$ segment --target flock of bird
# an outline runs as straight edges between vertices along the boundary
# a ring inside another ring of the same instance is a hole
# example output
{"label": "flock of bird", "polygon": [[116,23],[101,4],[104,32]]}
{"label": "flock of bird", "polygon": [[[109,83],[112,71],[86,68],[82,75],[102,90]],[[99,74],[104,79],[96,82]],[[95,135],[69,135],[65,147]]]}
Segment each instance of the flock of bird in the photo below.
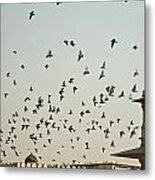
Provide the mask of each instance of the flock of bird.
{"label": "flock of bird", "polygon": [[[109,85],[105,87],[105,92],[98,95],[93,95],[91,101],[92,107],[88,109],[87,104],[84,99],[81,102],[81,110],[78,115],[78,120],[75,119],[80,126],[83,132],[80,136],[78,130],[74,122],[69,120],[71,116],[74,120],[74,112],[72,108],[68,109],[67,112],[66,117],[60,118],[58,121],[58,115],[62,113],[63,109],[63,102],[65,98],[65,93],[68,88],[72,89],[72,94],[69,96],[77,96],[75,95],[81,91],[76,83],[76,77],[69,77],[68,79],[64,79],[64,81],[60,82],[60,88],[57,93],[59,97],[58,101],[62,103],[62,106],[55,105],[52,101],[53,94],[49,94],[45,97],[39,96],[34,103],[34,99],[32,102],[32,97],[34,92],[34,88],[31,84],[28,88],[28,91],[32,94],[24,97],[23,100],[24,105],[21,110],[15,110],[12,114],[11,118],[7,118],[8,130],[8,135],[4,140],[3,136],[5,130],[0,129],[0,141],[2,145],[1,150],[2,159],[5,159],[9,153],[2,147],[8,146],[17,158],[18,157],[22,156],[22,148],[20,151],[16,146],[16,142],[18,142],[18,136],[22,136],[22,132],[27,134],[27,141],[30,141],[34,147],[35,154],[40,160],[43,158],[43,154],[39,154],[40,150],[38,146],[37,146],[39,142],[42,142],[42,149],[46,149],[50,148],[54,140],[52,134],[54,133],[58,135],[64,131],[69,134],[71,146],[66,148],[65,143],[62,143],[59,149],[55,153],[60,156],[65,148],[69,151],[69,148],[74,149],[79,144],[77,143],[83,144],[83,148],[82,157],[84,161],[87,160],[87,156],[86,152],[91,150],[91,143],[88,141],[82,141],[84,134],[89,135],[95,132],[97,133],[101,133],[103,138],[103,143],[104,145],[104,139],[109,140],[109,147],[114,149],[117,145],[115,140],[110,137],[112,129],[120,125],[122,121],[121,117],[117,117],[113,120],[108,121],[106,111],[102,111],[100,115],[100,119],[91,119],[91,114],[96,108],[105,109],[101,107],[104,107],[113,97],[117,97],[119,99],[127,98],[131,101],[133,99],[133,95],[138,92],[138,88],[136,82],[131,88],[131,92],[128,98],[125,91],[124,89],[118,94],[115,93],[116,87],[113,85]],[[138,127],[132,119],[128,125],[127,123],[126,129],[119,130],[117,135],[121,140],[124,136],[128,136],[131,140],[135,136],[139,126]],[[106,77],[107,62],[103,61],[100,68],[100,73],[97,80],[100,82]],[[64,39],[61,44],[65,46],[71,46],[73,49],[76,45],[76,41]],[[109,42],[111,52],[115,47],[120,45],[116,38],[112,38]],[[85,56],[83,51],[79,48],[77,59],[76,58],[77,64],[81,62]],[[35,10],[29,12],[28,18],[29,22],[33,20],[37,14]],[[51,50],[47,50],[47,54],[45,54],[45,58],[49,59],[55,57]],[[83,72],[83,76],[88,76],[92,75],[87,65]],[[34,116],[38,115],[38,119],[34,124],[33,119],[28,118],[27,113],[28,113]],[[38,113],[44,109],[46,110],[48,117],[41,117]],[[135,78],[139,76],[139,72],[136,68],[130,78]],[[6,72],[5,78],[10,79],[14,76],[11,72]],[[9,90],[3,93],[6,102],[10,95]],[[99,150],[103,155],[107,150],[105,146],[101,146],[103,147]],[[133,45],[130,50],[137,51],[138,47],[137,45]],[[18,86],[18,83],[16,79],[13,79],[12,82],[14,86]],[[13,55],[18,56],[18,50],[12,50]],[[29,106],[30,102],[34,104],[34,108],[31,110]],[[20,68],[24,71],[25,69],[25,65],[21,63]],[[84,118],[89,116],[89,122],[86,122]],[[58,6],[62,4],[60,1],[55,4]],[[44,68],[47,70],[49,66],[47,63]],[[34,129],[34,133],[29,131],[30,128]],[[75,163],[79,160],[73,159],[72,162]],[[104,124],[105,121],[109,123],[106,127]],[[54,157],[52,160],[54,162],[58,160]],[[55,152],[51,152],[51,158],[53,153]]]}

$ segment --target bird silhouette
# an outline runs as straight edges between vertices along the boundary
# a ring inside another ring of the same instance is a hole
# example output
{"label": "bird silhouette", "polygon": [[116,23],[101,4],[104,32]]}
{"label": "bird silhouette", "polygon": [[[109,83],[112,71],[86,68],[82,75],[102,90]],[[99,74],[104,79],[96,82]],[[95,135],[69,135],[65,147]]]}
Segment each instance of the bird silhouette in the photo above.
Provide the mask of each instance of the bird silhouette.
{"label": "bird silhouette", "polygon": [[10,77],[10,72],[7,72],[6,77]]}
{"label": "bird silhouette", "polygon": [[68,114],[71,115],[74,113],[72,111],[71,108]]}
{"label": "bird silhouette", "polygon": [[16,55],[17,55],[17,51],[15,50],[11,51]]}
{"label": "bird silhouette", "polygon": [[100,68],[102,69],[105,69],[106,65],[106,64],[105,60]]}
{"label": "bird silhouette", "polygon": [[53,56],[52,52],[53,51],[49,50],[47,55],[44,57],[48,58],[52,58]]}
{"label": "bird silhouette", "polygon": [[118,43],[119,42],[115,40],[117,39],[113,38],[111,41],[111,49],[113,49],[114,45]]}
{"label": "bird silhouette", "polygon": [[125,134],[125,132],[123,131],[124,130],[120,131],[119,135],[120,133],[120,138],[122,138]]}
{"label": "bird silhouette", "polygon": [[115,147],[115,145],[114,140],[113,140],[110,145],[111,147]]}
{"label": "bird silhouette", "polygon": [[102,70],[100,74],[99,79],[100,81],[104,76],[105,78],[104,70]]}
{"label": "bird silhouette", "polygon": [[17,84],[16,80],[13,80],[13,85],[16,86]]}
{"label": "bird silhouette", "polygon": [[65,40],[63,41],[66,46],[68,46],[69,42],[68,40]]}
{"label": "bird silhouette", "polygon": [[4,98],[6,99],[8,97],[9,93],[4,93]]}
{"label": "bird silhouette", "polygon": [[89,75],[90,73],[90,71],[89,71],[87,66],[86,66],[84,72],[83,73],[84,77],[85,75]]}
{"label": "bird silhouette", "polygon": [[135,50],[139,49],[138,48],[137,45],[134,45],[132,48]]}
{"label": "bird silhouette", "polygon": [[75,94],[75,93],[78,89],[75,85],[73,88],[73,94]]}
{"label": "bird silhouette", "polygon": [[72,40],[71,39],[70,44],[73,48],[75,46],[75,42]]}
{"label": "bird silhouette", "polygon": [[74,83],[74,78],[69,78],[68,84],[69,83],[70,84]]}
{"label": "bird silhouette", "polygon": [[62,2],[56,2],[57,7],[58,6],[62,4]]}
{"label": "bird silhouette", "polygon": [[31,86],[30,85],[29,91],[32,92],[33,91],[33,87]]}
{"label": "bird silhouette", "polygon": [[85,150],[90,150],[89,143],[87,142],[85,142]]}
{"label": "bird silhouette", "polygon": [[135,83],[131,91],[134,93],[135,93],[139,92],[137,90],[137,85]]}
{"label": "bird silhouette", "polygon": [[25,65],[23,63],[21,66],[21,69],[25,69]]}
{"label": "bird silhouette", "polygon": [[84,59],[84,56],[81,50],[80,48],[77,61],[79,62],[83,57]]}
{"label": "bird silhouette", "polygon": [[50,68],[49,67],[49,65],[47,64],[43,67],[46,69]]}
{"label": "bird silhouette", "polygon": [[24,102],[30,101],[31,100],[30,97],[26,97],[24,100]]}
{"label": "bird silhouette", "polygon": [[133,75],[133,77],[135,77],[139,75],[139,73],[137,69],[136,69]]}
{"label": "bird silhouette", "polygon": [[32,19],[35,15],[35,11],[33,10],[29,12],[29,20],[33,20]]}
{"label": "bird silhouette", "polygon": [[123,90],[119,95],[118,98],[120,98],[124,97],[124,93],[125,94]]}
{"label": "bird silhouette", "polygon": [[102,153],[105,153],[106,148],[104,147],[102,147]]}

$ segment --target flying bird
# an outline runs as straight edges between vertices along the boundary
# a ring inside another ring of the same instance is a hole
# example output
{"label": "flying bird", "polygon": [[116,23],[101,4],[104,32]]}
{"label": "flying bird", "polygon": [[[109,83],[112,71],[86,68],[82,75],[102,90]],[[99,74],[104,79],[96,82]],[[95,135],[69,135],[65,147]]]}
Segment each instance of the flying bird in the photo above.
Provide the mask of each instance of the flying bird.
{"label": "flying bird", "polygon": [[139,49],[138,48],[137,44],[136,46],[135,44],[132,48],[135,50]]}
{"label": "flying bird", "polygon": [[106,63],[105,62],[105,60],[100,68],[102,69],[105,69]]}
{"label": "flying bird", "polygon": [[124,91],[123,91],[119,94],[118,98],[120,98],[124,97]]}
{"label": "flying bird", "polygon": [[8,96],[9,94],[9,93],[4,93],[5,100]]}
{"label": "flying bird", "polygon": [[135,93],[139,92],[137,90],[137,85],[135,83],[131,91],[134,93]]}
{"label": "flying bird", "polygon": [[89,75],[90,73],[90,71],[89,71],[87,66],[86,66],[84,72],[83,73],[84,77],[85,75]]}
{"label": "flying bird", "polygon": [[139,73],[137,69],[136,69],[133,75],[133,77],[135,77],[139,75]]}
{"label": "flying bird", "polygon": [[81,50],[80,48],[77,61],[79,62],[83,57],[84,59],[84,56]]}
{"label": "flying bird", "polygon": [[114,45],[118,43],[118,40],[117,42],[115,38],[114,37],[111,41],[111,50],[114,46]]}
{"label": "flying bird", "polygon": [[58,6],[63,3],[61,2],[56,2],[56,5]]}
{"label": "flying bird", "polygon": [[11,51],[16,55],[17,55],[17,51],[15,50]]}
{"label": "flying bird", "polygon": [[72,40],[71,39],[70,44],[73,48],[75,46],[75,42]]}
{"label": "flying bird", "polygon": [[105,78],[104,70],[102,70],[99,77],[99,80],[103,78],[104,76]]}
{"label": "flying bird", "polygon": [[25,65],[23,64],[19,67],[21,67],[21,69],[25,69]]}
{"label": "flying bird", "polygon": [[47,56],[46,54],[46,58],[52,58],[53,56],[52,52],[53,51],[49,50]]}
{"label": "flying bird", "polygon": [[33,17],[34,15],[35,17],[35,11],[31,10],[33,11],[29,12],[29,19],[30,21]]}
{"label": "flying bird", "polygon": [[75,93],[78,89],[75,85],[73,88],[73,94],[75,94]]}
{"label": "flying bird", "polygon": [[63,41],[66,46],[68,46],[69,42],[68,40],[65,40]]}
{"label": "flying bird", "polygon": [[10,72],[7,72],[6,77],[10,77]]}

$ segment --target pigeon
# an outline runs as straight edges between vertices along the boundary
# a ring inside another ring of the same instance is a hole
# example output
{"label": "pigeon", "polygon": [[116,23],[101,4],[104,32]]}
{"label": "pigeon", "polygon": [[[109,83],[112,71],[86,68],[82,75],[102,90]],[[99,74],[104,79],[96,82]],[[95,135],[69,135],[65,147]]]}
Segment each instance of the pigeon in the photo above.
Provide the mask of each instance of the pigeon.
{"label": "pigeon", "polygon": [[43,67],[46,69],[50,68],[49,67],[49,65],[47,64]]}
{"label": "pigeon", "polygon": [[75,42],[72,40],[71,39],[70,44],[73,48],[75,46]]}
{"label": "pigeon", "polygon": [[22,68],[20,69],[25,69],[25,65],[22,64],[20,67]]}
{"label": "pigeon", "polygon": [[56,5],[58,6],[63,3],[61,2],[56,2]]}
{"label": "pigeon", "polygon": [[10,72],[7,72],[6,77],[10,77]]}
{"label": "pigeon", "polygon": [[99,79],[100,81],[104,76],[105,78],[104,70],[102,70],[100,74]]}
{"label": "pigeon", "polygon": [[73,94],[75,94],[75,93],[78,89],[75,85],[73,88]]}
{"label": "pigeon", "polygon": [[105,69],[106,63],[105,62],[105,60],[100,68],[102,69]]}
{"label": "pigeon", "polygon": [[4,93],[4,98],[6,99],[8,97],[9,93]]}
{"label": "pigeon", "polygon": [[53,57],[52,51],[50,50],[49,49],[47,56],[46,54],[46,58],[50,58]]}
{"label": "pigeon", "polygon": [[137,91],[137,87],[135,83],[132,89],[132,92],[135,93],[139,92]]}
{"label": "pigeon", "polygon": [[113,38],[111,41],[111,49],[113,49],[114,45],[118,43],[119,42],[115,40],[117,39]]}
{"label": "pigeon", "polygon": [[84,59],[84,56],[81,50],[80,48],[77,61],[79,62],[83,57]]}
{"label": "pigeon", "polygon": [[69,41],[67,40],[65,40],[63,41],[66,46],[68,46]]}
{"label": "pigeon", "polygon": [[137,69],[136,69],[133,75],[133,77],[135,77],[139,75],[139,73]]}
{"label": "pigeon", "polygon": [[16,55],[17,55],[17,51],[15,50],[11,51]]}
{"label": "pigeon", "polygon": [[133,48],[133,50],[137,50],[138,49],[137,45],[135,45],[131,48]]}
{"label": "pigeon", "polygon": [[29,11],[29,19],[30,21],[33,17],[34,15],[35,17],[35,11],[33,9],[30,13]]}
{"label": "pigeon", "polygon": [[120,98],[124,97],[124,91],[123,91],[119,94],[118,98]]}
{"label": "pigeon", "polygon": [[87,66],[86,66],[84,72],[83,73],[84,77],[85,75],[89,75],[90,73],[90,71],[89,71]]}
{"label": "pigeon", "polygon": [[74,78],[70,78],[68,82],[70,84],[72,84],[74,82]]}

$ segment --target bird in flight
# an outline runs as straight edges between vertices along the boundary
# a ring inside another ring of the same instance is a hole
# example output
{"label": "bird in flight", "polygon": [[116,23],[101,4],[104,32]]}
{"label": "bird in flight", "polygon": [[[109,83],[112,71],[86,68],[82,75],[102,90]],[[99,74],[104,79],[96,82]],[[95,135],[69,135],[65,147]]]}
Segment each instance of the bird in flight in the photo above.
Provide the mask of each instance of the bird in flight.
{"label": "bird in flight", "polygon": [[10,72],[7,72],[6,77],[10,77]]}
{"label": "bird in flight", "polygon": [[138,48],[137,44],[136,46],[135,44],[132,48],[135,50],[139,49]]}
{"label": "bird in flight", "polygon": [[102,69],[105,69],[106,63],[105,62],[105,60],[100,68]]}
{"label": "bird in flight", "polygon": [[49,49],[47,56],[46,54],[46,58],[50,58],[53,57],[52,51],[50,50]]}
{"label": "bird in flight", "polygon": [[78,56],[78,61],[77,59],[78,63],[84,56],[81,50],[80,48]]}
{"label": "bird in flight", "polygon": [[134,93],[135,93],[139,92],[137,91],[137,87],[136,84],[135,84],[132,89],[133,94]]}
{"label": "bird in flight", "polygon": [[25,69],[25,67],[22,63],[21,68],[21,69]]}
{"label": "bird in flight", "polygon": [[69,42],[68,40],[65,40],[63,41],[66,46],[68,46]]}
{"label": "bird in flight", "polygon": [[47,64],[43,67],[46,69],[50,68],[49,67],[49,65]]}
{"label": "bird in flight", "polygon": [[119,94],[118,98],[120,98],[124,97],[124,91],[123,91]]}
{"label": "bird in flight", "polygon": [[17,51],[15,50],[11,51],[16,55],[17,55]]}
{"label": "bird in flight", "polygon": [[99,75],[99,80],[101,80],[104,76],[105,78],[104,70],[102,70],[100,76]]}
{"label": "bird in flight", "polygon": [[86,66],[84,72],[83,73],[84,77],[85,75],[89,75],[90,73],[90,71],[89,71],[87,66]]}
{"label": "bird in flight", "polygon": [[63,3],[61,2],[56,2],[56,5],[58,6]]}
{"label": "bird in flight", "polygon": [[139,75],[139,73],[137,69],[136,69],[133,75],[133,77],[135,77]]}
{"label": "bird in flight", "polygon": [[29,13],[29,19],[30,21],[33,17],[34,15],[35,17],[35,14],[33,10],[30,12]]}
{"label": "bird in flight", "polygon": [[118,43],[119,42],[115,40],[117,39],[113,38],[111,41],[111,49],[113,49],[114,45]]}
{"label": "bird in flight", "polygon": [[5,100],[7,98],[9,94],[8,93],[4,93]]}
{"label": "bird in flight", "polygon": [[75,46],[75,42],[72,40],[71,39],[70,44],[73,48]]}
{"label": "bird in flight", "polygon": [[74,78],[70,78],[68,82],[70,84],[72,84],[74,82]]}
{"label": "bird in flight", "polygon": [[74,95],[77,89],[78,91],[78,89],[75,85],[73,88],[73,93]]}

